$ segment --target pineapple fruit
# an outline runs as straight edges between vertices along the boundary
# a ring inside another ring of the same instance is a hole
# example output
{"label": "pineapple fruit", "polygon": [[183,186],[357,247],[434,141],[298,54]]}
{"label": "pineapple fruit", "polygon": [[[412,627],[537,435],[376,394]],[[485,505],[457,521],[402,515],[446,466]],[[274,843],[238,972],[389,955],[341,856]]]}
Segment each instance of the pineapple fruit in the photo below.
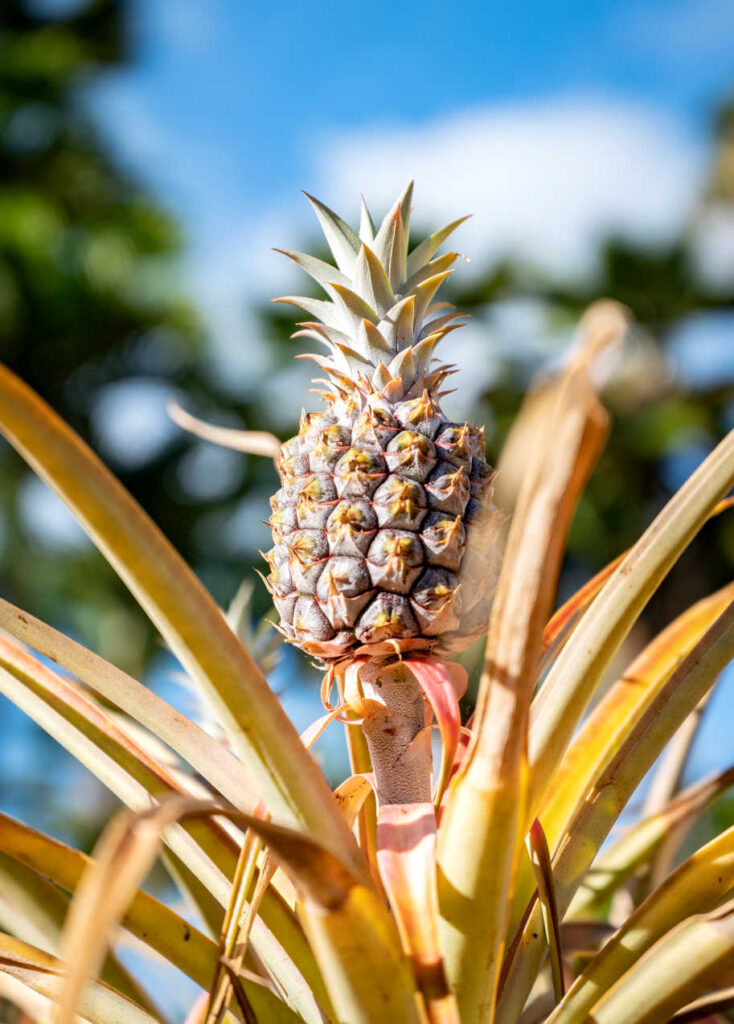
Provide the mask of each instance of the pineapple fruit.
{"label": "pineapple fruit", "polygon": [[491,503],[492,473],[486,461],[483,428],[448,421],[441,409],[442,387],[453,368],[433,359],[437,344],[456,327],[459,315],[449,303],[433,301],[458,254],[434,255],[463,218],[434,233],[409,253],[410,184],[376,230],[364,201],[359,235],[323,204],[309,196],[337,266],[305,254],[285,253],[321,285],[329,300],[289,296],[279,300],[296,305],[313,317],[294,335],[317,339],[329,349],[326,356],[309,356],[323,372],[324,411],[303,414],[298,435],[283,445],[279,469],[282,488],[271,498],[273,546],[266,556],[270,569],[267,582],[288,640],[327,664],[348,657],[430,650],[440,655],[463,650],[484,632],[496,570],[493,536],[498,517]]}

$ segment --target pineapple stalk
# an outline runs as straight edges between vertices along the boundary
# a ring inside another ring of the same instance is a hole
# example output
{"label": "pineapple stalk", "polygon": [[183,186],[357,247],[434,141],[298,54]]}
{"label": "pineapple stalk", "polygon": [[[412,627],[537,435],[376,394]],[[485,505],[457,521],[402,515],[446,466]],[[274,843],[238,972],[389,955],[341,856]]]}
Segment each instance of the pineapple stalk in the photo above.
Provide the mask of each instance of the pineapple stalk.
{"label": "pineapple stalk", "polygon": [[352,686],[347,688],[346,699],[362,715],[362,728],[368,747],[375,779],[378,802],[381,807],[386,805],[430,802],[432,759],[426,705],[419,682],[404,662],[398,662],[385,667],[369,662],[360,672],[358,695],[351,692]]}

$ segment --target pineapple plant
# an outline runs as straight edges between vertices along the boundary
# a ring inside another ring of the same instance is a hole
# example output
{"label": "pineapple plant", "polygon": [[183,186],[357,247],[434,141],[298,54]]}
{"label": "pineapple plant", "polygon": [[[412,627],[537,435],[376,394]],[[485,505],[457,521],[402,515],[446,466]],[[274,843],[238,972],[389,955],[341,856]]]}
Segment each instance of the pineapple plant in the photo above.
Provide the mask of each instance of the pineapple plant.
{"label": "pineapple plant", "polygon": [[[16,376],[0,365],[0,431],[62,497],[137,599],[219,721],[226,741],[201,729],[141,683],[20,608],[0,599],[0,690],[96,775],[128,809],[107,825],[91,857],[0,813],[0,1000],[10,1007],[3,1020],[151,1024],[165,1020],[158,998],[116,955],[119,928],[191,979],[201,991],[186,1020],[192,1024],[585,1024],[665,1024],[672,1020],[720,1020],[734,1005],[734,828],[728,828],[682,859],[681,838],[716,796],[734,784],[732,767],[682,790],[679,781],[702,708],[734,653],[734,583],[684,610],[605,688],[605,675],[661,580],[712,515],[727,514],[734,477],[734,430],[717,445],[634,544],[553,612],[558,574],[573,510],[605,441],[609,421],[591,372],[595,356],[618,343],[628,327],[624,311],[610,303],[592,306],[580,326],[579,346],[562,372],[530,392],[507,441],[520,480],[491,609],[475,712],[462,723],[458,702],[467,678],[455,656],[482,633],[497,569],[498,523],[480,429],[446,421],[439,407],[448,367],[430,360],[457,317],[433,300],[455,254],[435,255],[455,224],[408,249],[409,188],[376,231],[365,209],[359,234],[314,200],[338,266],[290,253],[324,288],[329,300],[297,299],[317,319],[302,329],[326,342],[324,411],[303,417],[298,437],[283,446],[269,434],[221,430],[177,411],[178,421],[210,440],[272,457],[282,480],[273,508],[269,580],[286,638],[323,666],[325,714],[299,737],[249,647],[238,600],[227,618],[178,554],[84,442]],[[352,773],[332,792],[309,749],[319,733],[336,721],[345,727]],[[180,913],[152,898],[141,885],[158,854],[190,907]],[[643,817],[606,843],[621,813],[662,753]],[[441,763],[432,761],[433,720],[441,733]]]}
{"label": "pineapple plant", "polygon": [[493,549],[486,542],[494,511],[491,506],[492,474],[487,464],[483,429],[449,421],[441,410],[442,389],[453,368],[434,359],[437,346],[457,325],[458,313],[447,303],[433,301],[458,254],[434,255],[462,220],[454,221],[409,252],[411,182],[376,230],[364,200],[359,236],[331,210],[310,196],[336,262],[336,267],[301,253],[286,253],[324,288],[328,301],[293,296],[278,300],[295,304],[319,319],[302,323],[297,333],[326,345],[328,356],[309,356],[323,372],[325,410],[303,415],[298,435],[284,444],[279,466],[282,487],[272,499],[273,549],[266,555],[271,571],[267,580],[286,636],[308,653],[332,664],[360,653],[371,657],[426,649],[450,655],[470,646],[484,630],[494,578]]}

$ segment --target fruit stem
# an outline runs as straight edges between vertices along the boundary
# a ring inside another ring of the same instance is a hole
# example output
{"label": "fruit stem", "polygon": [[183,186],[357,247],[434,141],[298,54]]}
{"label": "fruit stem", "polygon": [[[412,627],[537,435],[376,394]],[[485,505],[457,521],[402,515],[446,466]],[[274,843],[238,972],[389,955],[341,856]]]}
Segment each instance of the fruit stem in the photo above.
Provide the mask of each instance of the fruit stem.
{"label": "fruit stem", "polygon": [[426,703],[414,676],[400,661],[385,667],[361,672],[360,679],[365,699],[362,728],[368,746],[376,783],[378,801],[379,805],[430,802],[432,761],[431,738]]}

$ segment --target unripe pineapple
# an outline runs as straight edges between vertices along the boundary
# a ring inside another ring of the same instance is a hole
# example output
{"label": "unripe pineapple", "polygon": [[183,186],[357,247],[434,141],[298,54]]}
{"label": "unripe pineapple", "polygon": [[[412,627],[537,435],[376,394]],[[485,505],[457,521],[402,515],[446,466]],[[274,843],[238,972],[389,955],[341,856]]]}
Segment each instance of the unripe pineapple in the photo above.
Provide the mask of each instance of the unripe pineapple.
{"label": "unripe pineapple", "polygon": [[426,649],[446,654],[467,648],[484,629],[496,573],[493,529],[497,519],[491,504],[492,474],[486,462],[483,429],[447,421],[440,407],[441,389],[452,368],[433,359],[437,343],[455,327],[458,315],[449,304],[433,302],[458,253],[433,256],[461,220],[453,222],[407,252],[412,182],[376,231],[364,203],[359,235],[323,204],[310,197],[337,266],[298,252],[285,253],[321,285],[330,301],[298,297],[280,299],[300,307],[319,320],[301,324],[296,336],[310,336],[327,345],[328,356],[310,356],[325,374],[324,411],[303,415],[298,435],[284,444],[279,468],[282,487],[271,500],[274,546],[266,557],[271,570],[267,581],[288,639],[328,663],[358,653],[376,654]]}

